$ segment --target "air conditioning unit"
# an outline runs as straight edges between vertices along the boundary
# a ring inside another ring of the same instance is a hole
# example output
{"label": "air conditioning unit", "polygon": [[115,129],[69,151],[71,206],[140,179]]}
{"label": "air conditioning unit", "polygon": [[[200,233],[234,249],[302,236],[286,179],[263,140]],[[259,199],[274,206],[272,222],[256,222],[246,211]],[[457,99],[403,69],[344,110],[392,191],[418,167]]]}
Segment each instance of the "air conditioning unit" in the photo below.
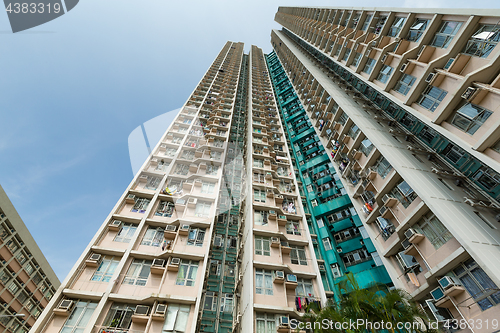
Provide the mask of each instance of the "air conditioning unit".
{"label": "air conditioning unit", "polygon": [[101,259],[101,255],[99,254],[91,254],[91,257],[90,255],[89,260],[99,262]]}
{"label": "air conditioning unit", "polygon": [[159,161],[158,160],[157,158],[152,158],[151,161],[152,166],[153,165],[157,165]]}
{"label": "air conditioning unit", "polygon": [[462,285],[460,281],[457,277],[453,276],[445,276],[438,280],[439,285],[444,289],[447,289],[453,286],[460,286]]}
{"label": "air conditioning unit", "polygon": [[136,196],[132,194],[128,194],[126,198],[126,202],[129,203],[135,203]]}
{"label": "air conditioning unit", "polygon": [[438,287],[434,289],[433,289],[430,293],[434,300],[435,301],[437,301],[441,299],[445,296],[444,291],[442,287]]}
{"label": "air conditioning unit", "polygon": [[319,269],[319,270],[323,271],[327,270],[325,268],[325,265],[321,264],[318,265]]}
{"label": "air conditioning unit", "polygon": [[409,239],[416,234],[418,233],[412,228],[409,228],[408,230],[404,232],[405,237],[408,239]]}
{"label": "air conditioning unit", "polygon": [[366,55],[368,57],[370,54],[372,50],[371,48],[368,48],[365,53],[365,57]]}
{"label": "air conditioning unit", "polygon": [[413,243],[410,243],[408,239],[404,239],[401,243],[401,244],[405,250],[409,248],[412,244]]}
{"label": "air conditioning unit", "polygon": [[434,79],[436,75],[436,73],[429,73],[425,80],[425,82],[429,83],[430,85]]}
{"label": "air conditioning unit", "polygon": [[187,203],[188,205],[188,207],[194,208],[196,206],[197,202],[197,198],[189,198]]}
{"label": "air conditioning unit", "polygon": [[141,305],[137,305],[134,312],[134,315],[138,315],[147,316],[149,312],[150,307],[148,306]]}
{"label": "air conditioning unit", "polygon": [[456,58],[450,58],[447,62],[444,67],[445,70],[449,70],[453,64]]}
{"label": "air conditioning unit", "polygon": [[285,271],[275,271],[275,278],[277,279],[284,280],[285,275],[284,272]]}
{"label": "air conditioning unit", "polygon": [[340,247],[339,247],[335,250],[339,253],[342,253],[343,251],[344,250]]}
{"label": "air conditioning unit", "polygon": [[179,234],[183,235],[187,235],[189,233],[190,227],[188,224],[184,224],[182,225],[181,225],[179,230]]}
{"label": "air conditioning unit", "polygon": [[141,175],[139,178],[139,182],[147,182],[148,178],[148,176],[146,175]]}
{"label": "air conditioning unit", "polygon": [[290,327],[289,318],[288,316],[280,316],[280,328],[288,328]]}
{"label": "air conditioning unit", "polygon": [[280,243],[280,239],[277,237],[271,237],[271,246],[274,247],[279,247]]}
{"label": "air conditioning unit", "polygon": [[167,306],[166,304],[157,304],[155,311],[155,314],[164,316],[166,314]]}
{"label": "air conditioning unit", "polygon": [[154,259],[152,263],[152,266],[161,267],[163,267],[165,264],[165,260],[163,259]]}
{"label": "air conditioning unit", "polygon": [[181,259],[179,258],[171,258],[169,265],[175,266],[179,266],[180,264]]}
{"label": "air conditioning unit", "polygon": [[297,276],[293,274],[287,274],[286,277],[286,281],[292,283],[297,283]]}
{"label": "air conditioning unit", "polygon": [[384,54],[381,59],[381,62],[384,63],[385,62],[387,58],[387,54]]}
{"label": "air conditioning unit", "polygon": [[461,96],[463,98],[469,101],[473,98],[474,95],[477,90],[476,88],[472,87],[468,87],[465,91]]}
{"label": "air conditioning unit", "polygon": [[110,230],[117,231],[120,229],[122,222],[123,221],[117,220],[112,220],[114,221],[110,222],[108,226]]}
{"label": "air conditioning unit", "polygon": [[426,47],[425,45],[423,46],[419,49],[419,50],[417,54],[417,58],[422,54]]}
{"label": "air conditioning unit", "polygon": [[404,64],[400,67],[400,72],[404,73],[407,68],[409,63],[408,62]]}
{"label": "air conditioning unit", "polygon": [[58,308],[63,310],[70,311],[72,308],[74,304],[74,301],[65,299],[63,299],[59,305]]}
{"label": "air conditioning unit", "polygon": [[165,229],[166,231],[170,231],[175,232],[177,230],[177,226],[175,225],[167,225]]}

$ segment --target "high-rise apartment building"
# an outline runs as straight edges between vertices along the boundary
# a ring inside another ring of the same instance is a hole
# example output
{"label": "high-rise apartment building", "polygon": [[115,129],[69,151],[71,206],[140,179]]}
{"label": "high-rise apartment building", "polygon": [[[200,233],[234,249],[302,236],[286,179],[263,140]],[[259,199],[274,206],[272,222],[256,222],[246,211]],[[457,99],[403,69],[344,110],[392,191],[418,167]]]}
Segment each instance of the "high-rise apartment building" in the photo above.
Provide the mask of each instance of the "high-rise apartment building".
{"label": "high-rise apartment building", "polygon": [[58,279],[5,192],[0,185],[0,259],[1,263],[0,270],[0,332],[23,333],[28,332],[49,302],[60,284]]}
{"label": "high-rise apartment building", "polygon": [[336,299],[335,286],[351,272],[361,287],[373,285],[406,289],[435,319],[474,319],[462,324],[463,332],[493,332],[500,301],[499,165],[500,116],[495,116],[500,78],[499,13],[487,12],[350,8],[296,8],[280,7],[275,20],[285,28],[271,33],[274,52],[266,55],[255,45],[244,55],[243,43],[227,43],[90,243],[35,326],[32,332],[259,332],[290,332],[289,320],[301,317],[307,304],[325,305],[328,298]]}
{"label": "high-rise apartment building", "polygon": [[[500,48],[496,46],[500,37],[500,12],[496,10],[464,10],[364,8],[300,8],[280,7],[275,20],[283,26],[283,31],[272,31],[273,47],[321,142],[325,146],[342,183],[395,286],[407,290],[437,321],[452,318],[462,321],[464,331],[479,332],[493,332],[499,327],[479,325],[498,319],[500,296],[500,204],[500,149],[499,110]],[[288,110],[288,117],[295,117]]]}

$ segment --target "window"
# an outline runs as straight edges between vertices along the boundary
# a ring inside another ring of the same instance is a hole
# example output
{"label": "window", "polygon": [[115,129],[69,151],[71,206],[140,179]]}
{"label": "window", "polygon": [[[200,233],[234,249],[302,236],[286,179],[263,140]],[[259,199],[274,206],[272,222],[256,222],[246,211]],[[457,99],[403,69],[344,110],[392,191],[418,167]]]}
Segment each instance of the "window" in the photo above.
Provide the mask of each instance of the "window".
{"label": "window", "polygon": [[182,163],[178,164],[175,167],[174,173],[180,175],[187,175],[189,172],[189,165],[187,164],[180,164]]}
{"label": "window", "polygon": [[167,308],[167,312],[165,321],[162,329],[162,333],[166,333],[166,332],[170,333],[185,332],[186,330],[190,309],[190,305],[185,305],[169,304]]}
{"label": "window", "polygon": [[135,305],[128,305],[124,304],[114,303],[111,307],[106,318],[104,322],[104,326],[123,329],[128,329],[131,324],[131,318],[135,311]]}
{"label": "window", "polygon": [[189,232],[187,243],[187,245],[193,245],[199,247],[203,246],[204,238],[206,231],[205,229],[195,228],[191,228]]}
{"label": "window", "polygon": [[211,205],[211,203],[209,202],[205,202],[201,201],[196,204],[195,212],[195,216],[200,217],[208,217],[210,213]]}
{"label": "window", "polygon": [[427,26],[429,22],[429,20],[421,19],[416,19],[409,32],[407,38],[408,41],[414,42],[418,42],[421,37],[426,29]]}
{"label": "window", "polygon": [[374,67],[376,62],[375,59],[371,58],[368,58],[366,63],[363,69],[363,72],[370,74],[372,71]]}
{"label": "window", "polygon": [[417,78],[413,76],[408,74],[402,74],[402,75],[395,87],[394,90],[404,95],[407,95]]}
{"label": "window", "polygon": [[406,19],[403,17],[396,17],[387,35],[387,36],[392,37],[396,37],[399,33],[403,26]]}
{"label": "window", "polygon": [[461,22],[449,21],[444,21],[441,25],[434,38],[430,45],[441,48],[447,48],[460,28],[462,24]]}
{"label": "window", "polygon": [[28,260],[28,258],[26,254],[22,251],[20,251],[16,256],[17,261],[22,265]]}
{"label": "window", "polygon": [[12,239],[7,242],[6,247],[14,254],[19,248],[19,246],[16,240]]}
{"label": "window", "polygon": [[383,83],[386,83],[388,80],[391,74],[392,74],[393,68],[384,64],[383,64],[381,69],[378,75],[377,80]]}
{"label": "window", "polygon": [[354,57],[352,65],[356,66],[356,67],[358,66],[360,61],[362,57],[362,53],[356,52],[355,56]]}
{"label": "window", "polygon": [[266,226],[268,223],[268,215],[267,211],[255,211],[254,214],[254,223],[255,225],[259,225]]}
{"label": "window", "polygon": [[468,41],[464,50],[463,53],[473,56],[485,58],[490,54],[497,44],[500,38],[500,27],[497,25],[480,25],[479,29],[474,33]]}
{"label": "window", "polygon": [[452,125],[469,134],[473,135],[489,117],[492,113],[492,112],[477,105],[471,103],[467,103],[458,110],[456,112],[454,116],[452,121]]}
{"label": "window", "polygon": [[348,48],[347,47],[342,60],[344,61],[348,61],[346,60],[348,59],[351,52],[351,49]]}
{"label": "window", "polygon": [[354,265],[358,263],[366,261],[371,259],[371,254],[365,249],[357,249],[359,250],[352,251],[345,254],[342,258],[344,263],[346,267],[349,266]]}
{"label": "window", "polygon": [[364,226],[362,226],[358,228],[358,230],[361,235],[363,239],[365,239],[369,238],[369,236]]}
{"label": "window", "polygon": [[[500,303],[500,291],[498,291],[498,287],[484,271],[473,259],[469,259],[458,267],[453,271],[468,292],[474,299],[478,299],[477,303],[483,311],[492,307],[496,304]],[[486,297],[490,292],[494,292],[492,294]]]}
{"label": "window", "polygon": [[233,294],[223,294],[223,295],[221,298],[220,308],[220,312],[232,313],[233,309],[233,301],[234,299]]}
{"label": "window", "polygon": [[217,260],[210,260],[209,271],[209,273],[210,275],[219,276],[220,274],[221,265],[219,261]]}
{"label": "window", "polygon": [[213,194],[215,189],[215,183],[213,183],[203,182],[202,185],[201,189],[201,193],[206,194]]}
{"label": "window", "polygon": [[380,156],[375,163],[373,167],[374,170],[384,179],[392,169],[392,167],[386,159],[382,156]]}
{"label": "window", "polygon": [[307,260],[305,251],[305,247],[301,246],[293,246],[292,244],[290,253],[291,263],[294,264],[303,265],[307,265]]}
{"label": "window", "polygon": [[260,269],[256,269],[256,294],[273,295],[273,281],[272,272],[270,271]]}
{"label": "window", "polygon": [[265,183],[265,178],[264,174],[258,173],[254,173],[254,178],[253,176],[254,182],[262,183]]}
{"label": "window", "polygon": [[164,230],[163,228],[153,227],[149,227],[145,234],[141,243],[141,245],[151,246],[158,247],[160,246],[163,240],[164,236]]}
{"label": "window", "polygon": [[349,118],[347,114],[343,112],[342,111],[337,121],[338,122],[343,125],[345,125],[347,121]]}
{"label": "window", "polygon": [[435,215],[431,212],[425,216],[415,224],[414,228],[427,237],[436,249],[440,248],[444,244],[454,236],[450,233],[447,229]]}
{"label": "window", "polygon": [[331,250],[332,250],[332,246],[329,238],[325,238],[321,241],[323,241],[323,244],[326,251]]}
{"label": "window", "polygon": [[20,290],[20,287],[18,283],[14,280],[15,281],[10,281],[12,282],[8,285],[7,289],[14,295]]}
{"label": "window", "polygon": [[128,271],[123,281],[123,284],[128,284],[132,285],[145,286],[150,273],[150,269],[152,264],[152,260],[134,259],[128,270]]}
{"label": "window", "polygon": [[157,209],[155,216],[172,217],[175,207],[175,205],[173,202],[161,201],[160,202]]}
{"label": "window", "polygon": [[178,273],[176,283],[176,285],[194,286],[197,272],[198,266],[199,263],[195,261],[182,259],[181,262]]}
{"label": "window", "polygon": [[270,256],[270,239],[269,237],[255,236],[255,254],[258,255]]}
{"label": "window", "polygon": [[207,176],[208,175],[216,176],[218,172],[219,166],[211,165],[207,165],[206,172]]}
{"label": "window", "polygon": [[331,263],[330,267],[334,278],[337,278],[342,276],[342,273],[340,269],[338,264],[336,263],[332,264]]}
{"label": "window", "polygon": [[358,228],[354,227],[349,227],[351,228],[345,229],[335,233],[333,236],[336,242],[339,243],[340,243],[358,236],[360,232],[359,232]]}
{"label": "window", "polygon": [[253,167],[263,168],[264,164],[264,161],[261,159],[254,159],[253,162]]}
{"label": "window", "polygon": [[314,296],[314,292],[313,287],[312,280],[305,279],[301,278],[298,278],[297,281],[298,284],[295,290],[296,296]]}
{"label": "window", "polygon": [[437,87],[436,87],[429,85],[424,91],[418,102],[418,104],[432,112],[434,112],[444,98],[447,94],[447,91],[445,91]]}
{"label": "window", "polygon": [[490,168],[487,168],[483,166],[476,173],[473,177],[474,180],[478,183],[485,189],[488,191],[491,191],[500,184],[500,175],[494,171]]}
{"label": "window", "polygon": [[359,147],[359,151],[360,151],[366,156],[368,156],[373,149],[374,147],[370,140],[366,138],[361,143]]}
{"label": "window", "polygon": [[494,145],[490,148],[492,149],[498,153],[500,153],[500,140],[496,142],[495,145]]}
{"label": "window", "polygon": [[287,221],[286,226],[286,233],[292,235],[301,235],[300,224],[300,222],[298,221]]}
{"label": "window", "polygon": [[147,181],[144,187],[145,189],[156,190],[161,180],[160,178],[151,176],[147,176]]}
{"label": "window", "polygon": [[133,212],[145,213],[146,210],[151,200],[146,198],[136,198],[135,201],[135,203],[131,210]]}
{"label": "window", "polygon": [[134,224],[130,223],[122,223],[122,226],[115,238],[114,241],[118,242],[129,243],[131,240],[137,228],[138,227]]}
{"label": "window", "polygon": [[401,181],[397,186],[393,188],[389,194],[391,196],[399,200],[405,209],[406,208],[418,197],[417,195],[408,184],[404,181]]}
{"label": "window", "polygon": [[366,30],[368,27],[370,23],[373,16],[374,15],[367,15],[363,25],[361,29],[362,31],[366,31]]}
{"label": "window", "polygon": [[265,203],[266,201],[266,194],[265,190],[258,189],[254,189],[254,201],[259,202]]}
{"label": "window", "polygon": [[274,314],[266,313],[257,313],[256,316],[256,333],[275,333],[277,330],[277,326]]}
{"label": "window", "polygon": [[360,131],[360,130],[358,126],[354,124],[352,124],[352,125],[348,131],[347,130],[347,135],[354,139],[354,137],[355,139]]}
{"label": "window", "polygon": [[217,302],[217,297],[216,293],[212,292],[206,292],[204,297],[204,301],[203,310],[211,311],[215,311],[216,310]]}
{"label": "window", "polygon": [[[176,152],[177,152],[177,148],[167,148],[164,154],[169,157],[171,157],[175,156]],[[175,138],[172,140],[175,144],[176,142],[174,141],[178,141],[177,143],[181,142],[179,141],[181,140],[175,140],[178,138]],[[170,162],[164,162],[166,163],[166,167],[164,168],[168,167],[169,163]],[[163,163],[163,160],[162,161]]]}
{"label": "window", "polygon": [[72,312],[66,321],[60,333],[78,333],[83,332],[87,325],[94,311],[97,306],[97,303],[85,301],[77,301],[75,306],[72,311]]}

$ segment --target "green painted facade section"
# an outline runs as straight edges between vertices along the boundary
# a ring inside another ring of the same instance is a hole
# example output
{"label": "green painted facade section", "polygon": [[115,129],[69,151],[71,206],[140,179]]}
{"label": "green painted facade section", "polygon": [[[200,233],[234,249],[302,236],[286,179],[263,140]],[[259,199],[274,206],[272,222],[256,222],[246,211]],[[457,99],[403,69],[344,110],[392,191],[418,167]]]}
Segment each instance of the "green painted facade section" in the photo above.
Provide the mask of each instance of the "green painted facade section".
{"label": "green painted facade section", "polygon": [[[344,279],[344,275],[348,272],[352,272],[360,286],[366,287],[374,283],[393,285],[391,280],[384,266],[378,266],[370,254],[376,251],[370,238],[363,238],[359,228],[362,224],[336,172],[326,151],[322,145],[303,107],[276,54],[274,52],[266,56],[267,63],[287,138],[297,179],[302,183],[301,190],[304,207],[310,214],[306,214],[310,231],[313,237],[313,245],[320,269],[322,281],[326,291],[332,291],[335,298],[336,285]],[[337,266],[340,276],[335,273]]]}

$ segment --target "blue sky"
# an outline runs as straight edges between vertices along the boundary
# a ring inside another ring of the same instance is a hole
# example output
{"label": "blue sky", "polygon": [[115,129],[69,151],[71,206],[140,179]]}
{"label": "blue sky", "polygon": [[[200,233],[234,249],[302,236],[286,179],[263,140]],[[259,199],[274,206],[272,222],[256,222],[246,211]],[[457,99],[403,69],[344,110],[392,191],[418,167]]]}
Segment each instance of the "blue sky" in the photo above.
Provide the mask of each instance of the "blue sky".
{"label": "blue sky", "polygon": [[[0,42],[2,46],[0,66],[0,183],[4,188],[59,278],[63,280],[133,177],[128,148],[128,136],[137,126],[159,115],[181,107],[227,40],[246,42],[246,50],[254,43],[270,53],[270,29],[280,27],[272,20],[279,5],[341,6],[345,3],[330,1],[180,1],[82,0],[71,12],[53,21],[25,32],[11,34],[6,13],[0,13]],[[379,4],[386,6],[468,7],[471,2],[460,0],[421,1],[417,2],[389,0]],[[373,1],[356,0],[348,2],[350,6],[373,6]],[[481,8],[498,8],[498,0],[481,1]]]}

